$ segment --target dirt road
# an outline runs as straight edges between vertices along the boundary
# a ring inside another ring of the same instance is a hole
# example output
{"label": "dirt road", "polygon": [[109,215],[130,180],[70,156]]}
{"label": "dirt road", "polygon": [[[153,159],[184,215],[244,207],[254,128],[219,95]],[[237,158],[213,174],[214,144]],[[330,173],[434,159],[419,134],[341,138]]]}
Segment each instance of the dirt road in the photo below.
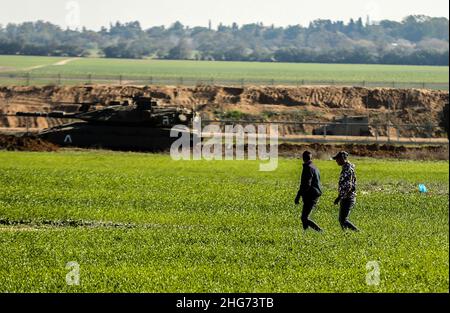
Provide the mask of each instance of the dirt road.
{"label": "dirt road", "polygon": [[37,65],[29,67],[23,68],[2,67],[0,65],[0,72],[29,72],[34,70],[43,68],[51,66],[63,66],[80,58],[69,58],[71,59],[66,59],[52,64],[42,65]]}

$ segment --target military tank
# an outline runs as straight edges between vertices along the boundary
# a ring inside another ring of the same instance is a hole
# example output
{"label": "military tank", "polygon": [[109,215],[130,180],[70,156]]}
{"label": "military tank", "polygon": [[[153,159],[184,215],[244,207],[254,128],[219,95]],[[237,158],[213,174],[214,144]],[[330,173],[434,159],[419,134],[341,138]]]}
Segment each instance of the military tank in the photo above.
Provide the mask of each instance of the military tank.
{"label": "military tank", "polygon": [[104,108],[91,110],[92,104],[83,104],[77,113],[69,113],[58,111],[48,113],[36,112],[32,113],[26,112],[18,112],[15,116],[24,117],[37,117],[67,119],[68,123],[43,130],[37,133],[37,137],[63,147],[100,148],[130,151],[146,151],[155,152],[167,150],[177,138],[171,138],[170,133],[173,126],[178,125],[184,125],[189,126],[195,116],[195,112],[181,107],[161,106],[150,97],[135,97],[122,101],[112,101]]}

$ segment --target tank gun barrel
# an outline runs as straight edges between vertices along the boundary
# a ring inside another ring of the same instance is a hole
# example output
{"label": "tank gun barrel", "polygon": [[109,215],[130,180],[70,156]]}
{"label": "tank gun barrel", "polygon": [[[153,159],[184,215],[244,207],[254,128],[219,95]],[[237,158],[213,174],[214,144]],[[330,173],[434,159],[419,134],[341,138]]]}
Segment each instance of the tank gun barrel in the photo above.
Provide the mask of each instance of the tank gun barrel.
{"label": "tank gun barrel", "polygon": [[77,118],[77,114],[62,112],[51,112],[47,113],[43,112],[17,112],[15,115],[18,117],[37,117],[52,118],[56,118],[73,119]]}
{"label": "tank gun barrel", "polygon": [[174,108],[154,108],[152,111],[153,114],[158,114],[158,113],[162,114],[167,113],[176,113],[181,111]]}

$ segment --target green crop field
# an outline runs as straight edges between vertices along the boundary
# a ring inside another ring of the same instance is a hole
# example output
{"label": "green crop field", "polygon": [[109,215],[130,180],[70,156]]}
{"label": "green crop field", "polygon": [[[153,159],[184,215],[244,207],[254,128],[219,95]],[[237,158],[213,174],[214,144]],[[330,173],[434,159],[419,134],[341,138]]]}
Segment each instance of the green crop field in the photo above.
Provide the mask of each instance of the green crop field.
{"label": "green crop field", "polygon": [[[109,76],[113,78],[122,75],[124,80],[138,77],[147,80],[151,78],[169,79],[178,80],[181,76],[186,80],[202,79],[206,80],[213,79],[217,82],[224,81],[238,81],[243,80],[248,83],[267,83],[274,79],[274,83],[298,82],[303,80],[313,82],[320,81],[333,82],[352,82],[359,83],[364,82],[407,83],[449,83],[449,72],[448,67],[415,66],[375,65],[320,64],[298,64],[280,63],[234,62],[184,61],[146,60],[107,59],[85,58],[72,60],[64,64],[54,65],[71,58],[57,58],[14,56],[0,56],[0,73],[23,71],[30,71],[35,77],[61,74],[64,77],[85,77],[90,74],[101,77]],[[41,66],[31,70],[29,69],[40,65]]]}
{"label": "green crop field", "polygon": [[[283,158],[275,172],[260,172],[256,161],[173,161],[167,155],[104,152],[65,151],[56,153],[34,153],[0,152],[0,292],[449,292],[449,163],[356,159],[359,188],[358,202],[351,219],[363,230],[359,233],[342,232],[337,221],[338,208],[331,204],[335,197],[339,169],[333,161],[318,161],[326,191],[313,218],[326,230],[321,234],[301,230],[300,209],[293,204],[300,173],[301,161]],[[380,265],[380,285],[366,285],[367,263],[375,260]],[[80,285],[68,286],[66,280],[68,262],[78,262],[80,269]],[[422,182],[429,188],[429,194],[420,194],[417,187]]]}
{"label": "green crop field", "polygon": [[0,55],[0,72],[9,72],[17,70],[32,71],[42,66],[49,66],[68,58],[50,57],[38,57],[18,56]]}

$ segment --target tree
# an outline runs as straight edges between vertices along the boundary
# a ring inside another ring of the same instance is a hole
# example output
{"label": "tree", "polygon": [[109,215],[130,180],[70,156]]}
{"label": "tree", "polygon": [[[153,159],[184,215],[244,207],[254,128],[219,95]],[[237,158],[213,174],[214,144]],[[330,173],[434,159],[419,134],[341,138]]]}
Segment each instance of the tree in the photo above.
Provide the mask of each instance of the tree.
{"label": "tree", "polygon": [[45,21],[29,22],[18,24],[9,24],[0,27],[0,53],[5,54],[57,55],[64,56],[74,55],[83,56],[94,50],[96,54],[119,58],[139,58],[148,57],[180,59],[248,60],[255,61],[314,62],[337,63],[367,63],[437,65],[448,66],[449,22],[447,18],[434,18],[423,16],[408,16],[401,22],[385,20],[371,25],[363,25],[362,18],[348,21],[315,20],[307,27],[292,25],[287,27],[265,26],[260,22],[239,26],[236,22],[231,25],[220,24],[216,31],[205,27],[185,27],[179,20],[167,28],[163,26],[155,26],[144,30],[138,21],[125,23],[117,22],[99,31],[94,31],[84,28],[80,30],[66,30]]}
{"label": "tree", "polygon": [[173,35],[182,36],[184,35],[184,26],[181,22],[177,21],[175,23],[171,25],[172,26],[168,29],[168,33]]}
{"label": "tree", "polygon": [[169,59],[190,59],[192,56],[192,50],[190,42],[185,38],[184,38],[179,41],[178,45],[177,45],[171,49],[170,49],[169,53],[167,57]]}

